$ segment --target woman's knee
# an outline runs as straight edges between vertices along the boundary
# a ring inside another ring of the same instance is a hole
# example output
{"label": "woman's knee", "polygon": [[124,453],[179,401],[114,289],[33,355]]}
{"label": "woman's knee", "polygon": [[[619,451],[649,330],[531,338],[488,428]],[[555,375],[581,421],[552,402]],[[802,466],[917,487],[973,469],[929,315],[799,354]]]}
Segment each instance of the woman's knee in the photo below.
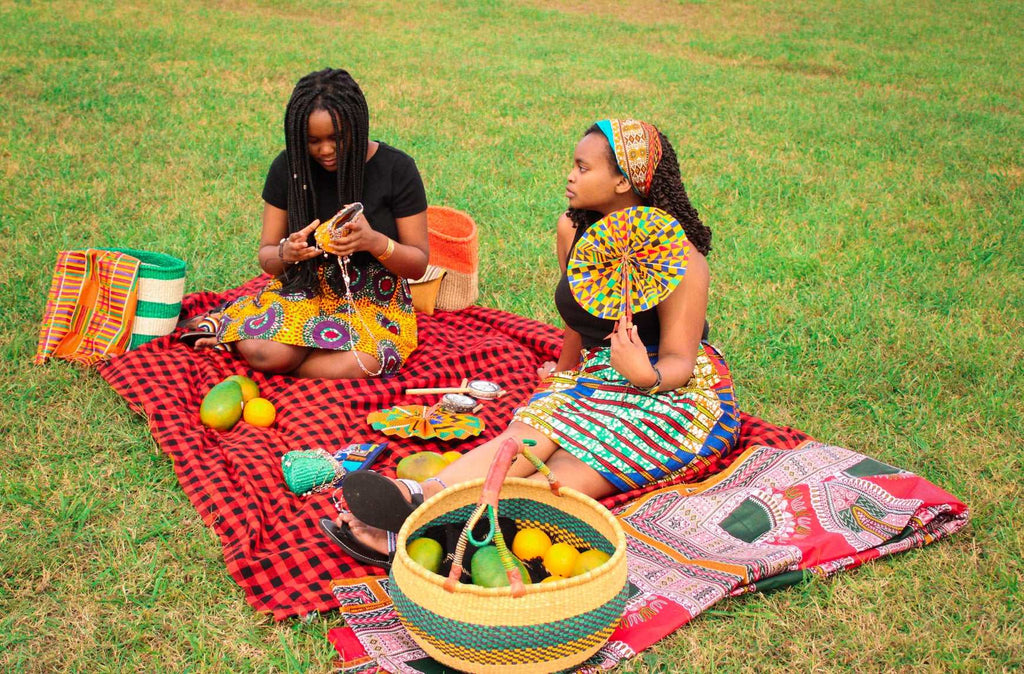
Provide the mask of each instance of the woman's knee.
{"label": "woman's knee", "polygon": [[236,347],[238,351],[254,369],[264,372],[275,374],[290,372],[299,366],[306,357],[306,350],[300,347],[259,340],[244,340],[237,343]]}

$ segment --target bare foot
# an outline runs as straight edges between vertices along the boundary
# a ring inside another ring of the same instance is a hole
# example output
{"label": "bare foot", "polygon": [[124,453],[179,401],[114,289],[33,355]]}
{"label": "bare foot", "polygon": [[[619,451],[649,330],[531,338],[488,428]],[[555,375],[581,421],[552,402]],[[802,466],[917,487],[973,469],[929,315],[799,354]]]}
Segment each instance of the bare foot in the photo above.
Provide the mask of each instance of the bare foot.
{"label": "bare foot", "polygon": [[384,530],[369,526],[356,519],[349,511],[344,511],[339,514],[337,521],[339,526],[343,523],[348,525],[354,539],[367,548],[373,550],[386,556],[389,554],[387,543],[387,534]]}

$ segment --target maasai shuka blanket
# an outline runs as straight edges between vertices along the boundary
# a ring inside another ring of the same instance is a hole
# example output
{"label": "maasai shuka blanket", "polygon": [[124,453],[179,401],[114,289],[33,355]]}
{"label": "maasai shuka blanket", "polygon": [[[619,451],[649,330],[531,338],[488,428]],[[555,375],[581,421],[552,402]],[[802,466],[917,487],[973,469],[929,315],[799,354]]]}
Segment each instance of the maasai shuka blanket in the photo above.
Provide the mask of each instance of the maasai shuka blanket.
{"label": "maasai shuka blanket", "polygon": [[[316,524],[320,517],[337,515],[331,491],[300,497],[287,490],[281,472],[281,457],[290,450],[320,447],[333,452],[351,443],[389,441],[388,447],[372,468],[392,477],[398,460],[416,451],[467,450],[505,430],[514,408],[526,401],[537,384],[536,368],[544,361],[556,358],[561,342],[561,331],[549,325],[493,309],[471,307],[461,311],[419,315],[420,345],[397,375],[377,379],[332,381],[253,373],[239,356],[214,350],[195,351],[166,335],[101,365],[98,371],[134,410],[145,415],[156,442],[171,458],[179,482],[205,523],[219,535],[229,573],[242,588],[249,603],[258,611],[271,613],[277,619],[338,608],[338,601],[331,591],[333,579],[375,575],[381,570],[356,563],[325,537]],[[365,419],[368,413],[401,404],[432,404],[438,397],[405,396],[404,389],[455,386],[464,378],[490,380],[509,393],[497,401],[486,401],[478,415],[486,426],[479,438],[455,442],[387,437],[372,429]],[[259,428],[240,422],[227,433],[202,427],[198,412],[204,394],[232,373],[249,375],[278,410],[271,428]],[[264,286],[268,277],[263,276],[225,293],[196,293],[183,298],[183,315],[192,316]],[[693,468],[674,479],[691,481],[728,463],[727,456]]]}
{"label": "maasai shuka blanket", "polygon": [[[614,509],[627,534],[628,600],[619,625],[604,647],[576,671],[591,672],[609,669],[655,643],[728,596],[784,587],[809,576],[827,577],[878,558],[927,545],[964,527],[969,511],[959,500],[918,476],[851,451],[800,437],[793,429],[775,429],[761,421],[746,416],[746,450],[725,469],[697,484],[680,484],[652,491]],[[378,671],[423,673],[447,671],[419,648],[400,623],[388,596],[389,579],[381,577],[338,581],[335,589],[348,625],[328,633],[341,656],[340,671],[348,673]]]}

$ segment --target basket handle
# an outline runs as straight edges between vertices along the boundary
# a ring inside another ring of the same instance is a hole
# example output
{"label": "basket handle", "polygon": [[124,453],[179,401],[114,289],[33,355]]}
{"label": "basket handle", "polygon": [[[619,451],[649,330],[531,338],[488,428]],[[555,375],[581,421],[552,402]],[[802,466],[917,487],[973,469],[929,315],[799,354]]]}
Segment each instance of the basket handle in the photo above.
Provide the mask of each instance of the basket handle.
{"label": "basket handle", "polygon": [[451,568],[444,585],[446,591],[453,592],[463,571],[462,562],[472,530],[486,512],[490,523],[490,531],[483,541],[472,540],[477,547],[484,545],[493,538],[503,565],[509,579],[513,597],[521,596],[526,592],[520,571],[505,542],[498,523],[497,510],[500,490],[514,459],[521,453],[529,460],[538,471],[545,476],[553,493],[559,496],[561,485],[545,464],[526,448],[536,445],[536,441],[525,439],[521,443],[516,437],[508,437],[503,440],[496,453],[484,482],[481,497],[476,508],[468,520],[458,540]]}

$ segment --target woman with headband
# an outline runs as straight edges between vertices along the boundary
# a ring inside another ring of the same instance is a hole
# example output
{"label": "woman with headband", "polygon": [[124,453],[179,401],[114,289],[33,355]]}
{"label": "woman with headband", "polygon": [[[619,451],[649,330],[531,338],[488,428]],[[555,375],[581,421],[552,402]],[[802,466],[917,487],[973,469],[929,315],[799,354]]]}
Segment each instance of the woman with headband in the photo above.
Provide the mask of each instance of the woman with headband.
{"label": "woman with headband", "polygon": [[[736,445],[740,424],[730,373],[721,354],[707,342],[706,316],[709,282],[710,229],[701,222],[684,189],[675,152],[666,137],[651,124],[631,119],[609,120],[594,123],[577,143],[566,185],[567,211],[557,220],[557,248],[562,275],[553,297],[566,326],[559,360],[540,367],[541,385],[524,407],[517,410],[507,430],[496,438],[473,449],[428,481],[393,480],[365,470],[348,475],[343,488],[347,508],[336,522],[323,518],[320,526],[354,558],[387,568],[397,532],[415,506],[447,486],[485,476],[499,446],[507,437],[535,442],[531,450],[566,485],[597,499],[657,482],[692,481],[702,477]],[[654,206],[678,220],[691,246],[685,276],[666,298],[651,308],[614,322],[591,315],[574,298],[566,273],[567,261],[580,238],[596,221],[619,210],[637,206]],[[508,475],[545,479],[522,457],[513,463]]]}

